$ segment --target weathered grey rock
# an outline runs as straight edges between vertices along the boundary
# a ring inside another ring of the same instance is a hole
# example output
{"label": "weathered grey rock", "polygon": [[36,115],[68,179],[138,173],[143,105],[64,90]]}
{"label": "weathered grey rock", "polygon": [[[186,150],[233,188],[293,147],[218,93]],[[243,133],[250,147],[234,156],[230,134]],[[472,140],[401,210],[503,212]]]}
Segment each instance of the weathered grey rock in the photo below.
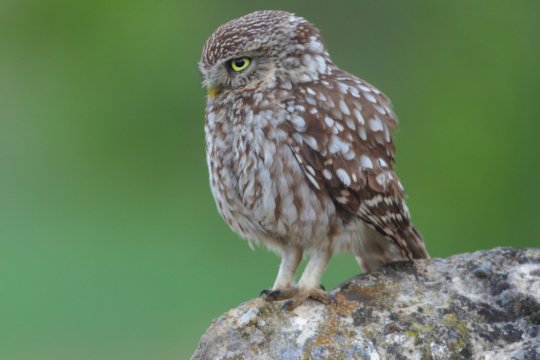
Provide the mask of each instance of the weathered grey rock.
{"label": "weathered grey rock", "polygon": [[309,359],[478,359],[487,360],[504,359],[529,360],[540,359],[540,249],[498,248],[491,250],[453,256],[447,259],[436,259],[389,264],[370,273],[357,276],[341,284],[330,292],[338,299],[338,307],[329,306],[310,300],[291,312],[280,312],[281,303],[268,303],[263,299],[254,299],[239,306],[215,320],[202,338],[192,359],[281,359],[286,360]]}

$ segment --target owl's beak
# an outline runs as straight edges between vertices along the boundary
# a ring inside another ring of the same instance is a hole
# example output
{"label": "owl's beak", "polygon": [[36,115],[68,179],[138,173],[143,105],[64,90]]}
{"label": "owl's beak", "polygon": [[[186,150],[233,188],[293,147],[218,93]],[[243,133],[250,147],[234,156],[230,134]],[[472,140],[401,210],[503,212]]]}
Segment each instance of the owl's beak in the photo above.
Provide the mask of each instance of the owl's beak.
{"label": "owl's beak", "polygon": [[213,83],[209,81],[208,81],[207,85],[207,89],[208,93],[212,99],[215,99],[215,97],[222,89],[222,87]]}

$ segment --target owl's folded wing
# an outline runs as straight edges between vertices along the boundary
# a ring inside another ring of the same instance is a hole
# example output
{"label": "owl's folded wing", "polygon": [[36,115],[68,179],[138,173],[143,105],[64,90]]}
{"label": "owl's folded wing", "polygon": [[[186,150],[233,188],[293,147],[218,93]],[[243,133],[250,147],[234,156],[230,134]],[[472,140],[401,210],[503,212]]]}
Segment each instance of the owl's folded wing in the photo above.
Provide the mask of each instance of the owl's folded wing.
{"label": "owl's folded wing", "polygon": [[296,96],[295,109],[288,124],[292,140],[291,148],[313,188],[327,191],[332,197],[335,204],[360,217],[368,224],[398,245],[404,254],[411,259],[428,257],[420,235],[411,224],[409,213],[404,201],[405,192],[399,180],[392,169],[394,162],[393,130],[397,127],[397,121],[387,97],[368,83],[343,72],[341,77],[321,78],[317,82],[298,84],[301,95]]}

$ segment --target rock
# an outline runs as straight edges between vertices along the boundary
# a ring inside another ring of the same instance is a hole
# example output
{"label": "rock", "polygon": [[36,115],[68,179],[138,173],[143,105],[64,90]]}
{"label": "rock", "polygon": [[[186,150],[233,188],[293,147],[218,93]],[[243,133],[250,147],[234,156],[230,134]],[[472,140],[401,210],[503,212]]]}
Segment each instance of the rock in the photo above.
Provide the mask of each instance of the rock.
{"label": "rock", "polygon": [[254,324],[259,322],[259,320],[264,321],[258,317],[259,312],[258,308],[254,307],[252,308],[251,308],[245,313],[242,316],[239,322],[239,326],[242,328],[246,327],[248,325]]}
{"label": "rock", "polygon": [[398,262],[386,265],[370,273],[354,277],[330,291],[338,301],[338,307],[328,306],[309,300],[291,312],[280,311],[281,303],[269,303],[261,298],[251,300],[228,312],[214,322],[201,339],[192,360],[215,359],[225,360],[242,359],[320,360],[325,359],[467,359],[488,360],[505,359],[528,360],[540,359],[540,249],[497,248],[492,250],[458,255],[445,259],[434,259],[411,262]]}

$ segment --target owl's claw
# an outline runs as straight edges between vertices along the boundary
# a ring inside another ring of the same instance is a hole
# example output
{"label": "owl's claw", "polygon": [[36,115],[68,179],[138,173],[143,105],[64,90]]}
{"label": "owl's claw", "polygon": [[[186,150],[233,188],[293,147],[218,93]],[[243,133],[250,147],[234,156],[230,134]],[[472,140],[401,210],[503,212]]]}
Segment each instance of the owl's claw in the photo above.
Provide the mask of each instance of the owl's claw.
{"label": "owl's claw", "polygon": [[265,295],[269,294],[272,290],[264,289],[262,290],[261,290],[258,296],[259,297],[264,294]]}
{"label": "owl's claw", "polygon": [[326,291],[324,286],[321,284],[319,284],[319,286],[321,290]]}
{"label": "owl's claw", "polygon": [[273,290],[266,294],[265,300],[268,301],[272,301],[277,300],[280,294],[281,294],[281,290]]}
{"label": "owl's claw", "polygon": [[289,300],[285,302],[284,302],[280,310],[281,311],[282,311],[292,305],[294,302],[293,300]]}
{"label": "owl's claw", "polygon": [[266,297],[265,299],[268,301],[272,301],[277,300],[280,295],[282,291],[280,290],[274,290],[270,292],[269,292]]}

